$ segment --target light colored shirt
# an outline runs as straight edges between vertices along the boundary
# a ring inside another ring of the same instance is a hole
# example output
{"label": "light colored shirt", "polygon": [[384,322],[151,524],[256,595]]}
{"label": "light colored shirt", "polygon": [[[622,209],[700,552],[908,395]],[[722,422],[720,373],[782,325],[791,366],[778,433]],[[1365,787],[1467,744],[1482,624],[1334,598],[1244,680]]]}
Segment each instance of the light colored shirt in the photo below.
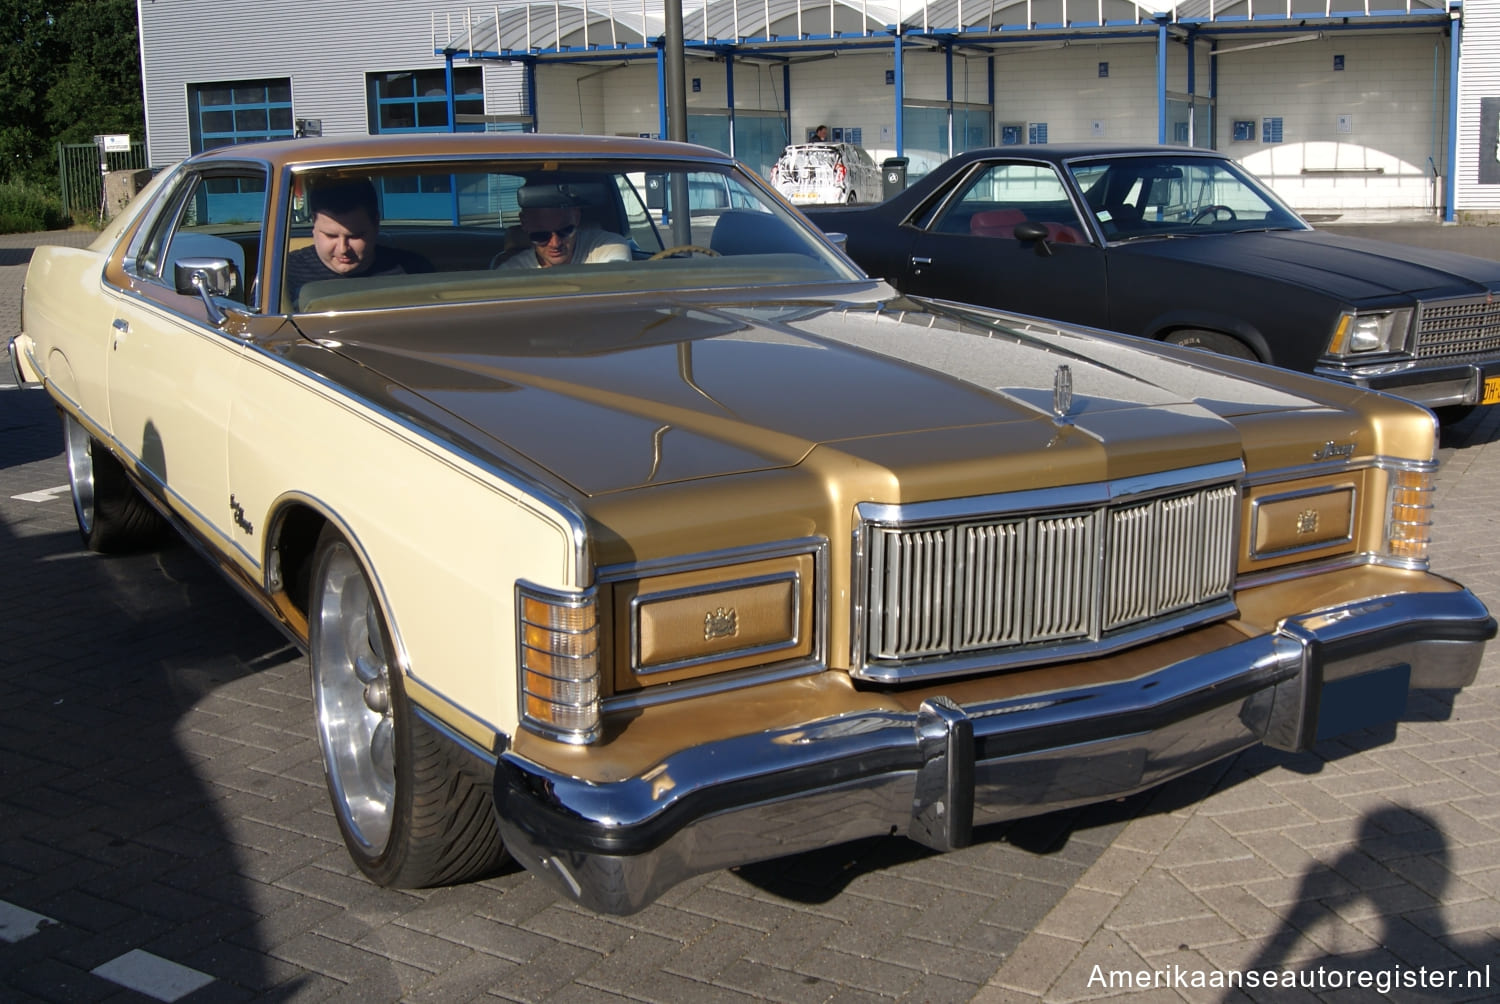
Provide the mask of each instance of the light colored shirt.
{"label": "light colored shirt", "polygon": [[[630,261],[632,257],[629,246],[619,235],[596,227],[580,227],[576,232],[573,254],[570,264],[593,264],[618,261]],[[498,267],[504,269],[542,268],[533,247],[515,253]]]}

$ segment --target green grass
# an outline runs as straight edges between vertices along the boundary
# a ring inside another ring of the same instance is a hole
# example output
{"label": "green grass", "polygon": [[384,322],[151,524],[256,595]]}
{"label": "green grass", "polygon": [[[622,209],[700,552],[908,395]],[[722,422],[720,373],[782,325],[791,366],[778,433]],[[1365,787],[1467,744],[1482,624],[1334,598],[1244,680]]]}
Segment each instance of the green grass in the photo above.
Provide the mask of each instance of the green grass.
{"label": "green grass", "polygon": [[0,233],[23,233],[67,228],[73,224],[71,216],[64,211],[60,200],[42,186],[22,181],[0,182]]}

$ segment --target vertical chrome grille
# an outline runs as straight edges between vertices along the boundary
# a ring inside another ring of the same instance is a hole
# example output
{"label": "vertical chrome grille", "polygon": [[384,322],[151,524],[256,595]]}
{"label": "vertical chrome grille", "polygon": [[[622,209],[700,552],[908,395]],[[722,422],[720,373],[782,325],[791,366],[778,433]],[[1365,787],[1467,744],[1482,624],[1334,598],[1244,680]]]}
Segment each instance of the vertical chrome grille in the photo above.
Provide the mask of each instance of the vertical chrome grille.
{"label": "vertical chrome grille", "polygon": [[1418,358],[1436,358],[1488,353],[1500,350],[1500,300],[1484,297],[1472,299],[1423,303],[1420,309],[1415,353]]}
{"label": "vertical chrome grille", "polygon": [[1224,483],[1167,492],[1144,500],[1066,507],[1066,511],[966,516],[944,520],[868,522],[861,528],[867,554],[864,659],[898,661],[1064,640],[1098,640],[1119,629],[1226,599],[1232,585],[1238,494],[1236,484]]}

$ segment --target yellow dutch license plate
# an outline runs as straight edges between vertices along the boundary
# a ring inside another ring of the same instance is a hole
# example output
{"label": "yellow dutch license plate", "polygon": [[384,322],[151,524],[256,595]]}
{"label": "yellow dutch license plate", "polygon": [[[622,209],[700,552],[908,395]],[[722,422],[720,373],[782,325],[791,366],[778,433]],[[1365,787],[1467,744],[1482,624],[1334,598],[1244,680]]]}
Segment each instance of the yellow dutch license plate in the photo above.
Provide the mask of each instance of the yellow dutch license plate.
{"label": "yellow dutch license plate", "polygon": [[1485,379],[1482,399],[1481,403],[1485,405],[1500,403],[1500,377],[1489,377]]}

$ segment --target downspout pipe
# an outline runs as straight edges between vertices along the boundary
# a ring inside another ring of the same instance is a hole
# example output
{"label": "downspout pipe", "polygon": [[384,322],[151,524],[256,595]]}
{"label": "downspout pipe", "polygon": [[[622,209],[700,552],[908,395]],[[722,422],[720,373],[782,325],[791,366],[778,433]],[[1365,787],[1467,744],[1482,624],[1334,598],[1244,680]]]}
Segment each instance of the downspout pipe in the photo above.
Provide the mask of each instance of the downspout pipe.
{"label": "downspout pipe", "polygon": [[1167,49],[1168,35],[1167,26],[1164,19],[1158,21],[1157,50],[1158,144],[1165,144],[1167,139],[1168,110],[1167,105]]}
{"label": "downspout pipe", "polygon": [[896,153],[898,157],[904,156],[904,97],[903,36],[903,29],[900,24],[894,27],[894,74],[893,78],[895,93],[895,141]]}
{"label": "downspout pipe", "polygon": [[1459,64],[1461,52],[1462,18],[1461,8],[1457,3],[1449,3],[1450,25],[1449,90],[1448,99],[1449,109],[1448,122],[1447,167],[1444,189],[1444,209],[1443,222],[1456,223],[1456,181],[1458,109]]}

